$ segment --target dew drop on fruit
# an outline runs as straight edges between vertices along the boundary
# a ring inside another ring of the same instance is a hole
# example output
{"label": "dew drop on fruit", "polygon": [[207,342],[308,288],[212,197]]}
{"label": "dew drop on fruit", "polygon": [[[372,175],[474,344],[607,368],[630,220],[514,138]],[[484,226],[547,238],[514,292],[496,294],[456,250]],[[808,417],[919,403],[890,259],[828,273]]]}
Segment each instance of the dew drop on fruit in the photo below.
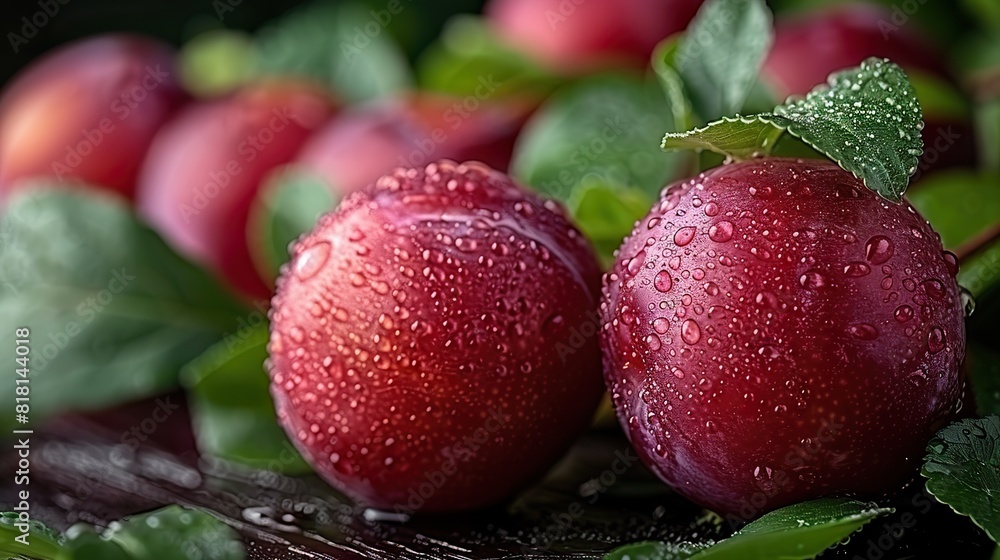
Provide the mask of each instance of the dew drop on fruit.
{"label": "dew drop on fruit", "polygon": [[677,271],[680,267],[680,257],[678,256],[673,256],[675,257],[671,257],[668,261],[668,266],[672,269]]}
{"label": "dew drop on fruit", "polygon": [[716,242],[727,242],[733,237],[733,225],[731,222],[723,220],[718,223],[711,226],[709,230],[709,238]]}
{"label": "dew drop on fruit", "polygon": [[657,291],[664,293],[668,292],[672,286],[672,281],[670,273],[665,270],[658,272],[654,279],[654,286]]}
{"label": "dew drop on fruit", "polygon": [[651,351],[658,351],[661,347],[661,342],[658,336],[654,334],[651,334],[646,337],[646,341],[647,345]]}
{"label": "dew drop on fruit", "polygon": [[694,345],[694,344],[698,343],[701,337],[701,331],[697,322],[692,319],[686,319],[681,326],[681,338],[688,344]]}
{"label": "dew drop on fruit", "polygon": [[717,203],[713,202],[708,202],[704,208],[704,212],[707,216],[712,217],[718,215],[719,211],[719,207]]}
{"label": "dew drop on fruit", "polygon": [[800,276],[799,281],[801,286],[807,289],[814,290],[826,286],[826,279],[820,271],[813,269],[809,269]]}
{"label": "dew drop on fruit", "polygon": [[294,267],[294,273],[298,279],[304,281],[310,279],[318,273],[328,261],[331,250],[331,245],[326,241],[320,241],[301,252],[296,259]]}
{"label": "dew drop on fruit", "polygon": [[653,328],[657,333],[662,334],[666,333],[669,329],[669,321],[666,319],[661,317],[654,320],[652,324]]}
{"label": "dew drop on fruit", "polygon": [[848,331],[851,336],[863,340],[873,340],[879,337],[879,333],[877,328],[867,323],[857,323],[849,326]]}
{"label": "dew drop on fruit", "polygon": [[877,235],[870,238],[866,244],[865,249],[866,259],[873,264],[882,264],[889,260],[894,255],[894,247],[892,241],[884,236]]}
{"label": "dew drop on fruit", "polygon": [[305,338],[303,329],[297,326],[291,328],[289,333],[293,341],[301,344]]}
{"label": "dew drop on fruit", "polygon": [[861,262],[851,262],[844,266],[844,274],[849,277],[860,277],[868,275],[871,270],[868,264]]}
{"label": "dew drop on fruit", "polygon": [[917,387],[924,385],[927,381],[927,376],[922,370],[918,370],[911,373],[907,376],[907,380],[912,384]]}
{"label": "dew drop on fruit", "polygon": [[929,279],[921,283],[928,296],[935,300],[939,301],[944,299],[946,294],[943,284],[939,281],[935,279]]}
{"label": "dew drop on fruit", "polygon": [[633,276],[637,274],[640,270],[645,261],[646,255],[645,251],[639,251],[633,258],[629,260],[626,267],[629,274]]}
{"label": "dew drop on fruit", "polygon": [[[711,281],[704,284],[704,288],[706,293],[710,296],[717,296],[720,290],[717,284]],[[711,309],[714,309],[714,307],[709,310],[711,315]]]}
{"label": "dew drop on fruit", "polygon": [[913,308],[908,305],[901,305],[897,307],[894,313],[895,318],[898,322],[903,323],[910,321],[914,316],[914,312]]}
{"label": "dew drop on fruit", "polygon": [[944,349],[946,340],[945,332],[940,328],[935,326],[929,331],[927,340],[928,348],[931,353],[937,353]]}
{"label": "dew drop on fruit", "polygon": [[684,246],[690,243],[693,239],[696,233],[696,228],[691,226],[679,228],[674,236],[674,243],[678,246]]}
{"label": "dew drop on fruit", "polygon": [[959,269],[959,265],[957,257],[955,254],[949,251],[944,251],[943,255],[948,271],[951,276],[957,276]]}

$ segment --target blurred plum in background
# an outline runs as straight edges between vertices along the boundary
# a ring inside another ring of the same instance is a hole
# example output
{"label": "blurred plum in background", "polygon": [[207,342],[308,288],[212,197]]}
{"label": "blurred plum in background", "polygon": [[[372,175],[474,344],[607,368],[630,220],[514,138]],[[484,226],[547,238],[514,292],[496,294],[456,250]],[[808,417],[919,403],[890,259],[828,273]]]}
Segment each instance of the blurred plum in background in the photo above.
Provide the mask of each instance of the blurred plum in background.
{"label": "blurred plum in background", "polygon": [[249,85],[229,96],[191,105],[157,135],[142,169],[137,196],[138,212],[176,248],[208,266],[244,295],[259,298],[269,298],[270,288],[254,268],[247,244],[247,227],[250,208],[264,178],[272,169],[293,159],[306,139],[326,122],[334,112],[334,101],[327,93],[308,84],[286,80],[261,82]]}
{"label": "blurred plum in background", "polygon": [[63,46],[32,63],[7,85],[0,101],[0,197],[6,196],[18,183],[34,178],[49,177],[102,186],[131,198],[134,193],[136,176],[147,148],[157,131],[186,99],[175,68],[173,48],[156,40],[123,34],[112,34],[86,39]]}

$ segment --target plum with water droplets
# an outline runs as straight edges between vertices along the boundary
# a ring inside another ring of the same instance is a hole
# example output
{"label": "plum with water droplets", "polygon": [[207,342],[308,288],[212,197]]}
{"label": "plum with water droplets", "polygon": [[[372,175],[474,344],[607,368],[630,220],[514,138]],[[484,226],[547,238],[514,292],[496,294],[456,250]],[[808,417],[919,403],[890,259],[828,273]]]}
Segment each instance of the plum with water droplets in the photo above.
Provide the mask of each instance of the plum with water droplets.
{"label": "plum with water droplets", "polygon": [[884,201],[850,173],[829,162],[771,158],[724,165],[664,189],[661,199],[620,248],[614,268],[605,275],[601,313],[605,376],[621,423],[646,464],[681,494],[706,507],[747,520],[784,505],[828,495],[876,496],[895,491],[913,476],[927,440],[959,407],[963,387],[960,369],[965,350],[964,312],[953,255],[943,251],[939,237],[909,204]]}
{"label": "plum with water droplets", "polygon": [[280,274],[272,308],[269,370],[280,421],[309,462],[332,485],[366,505],[403,512],[460,510],[498,504],[545,472],[588,423],[603,391],[596,311],[600,290],[600,270],[591,247],[555,202],[542,200],[520,188],[505,175],[477,162],[460,164],[445,160],[417,169],[399,169],[348,198],[294,245],[292,260]]}

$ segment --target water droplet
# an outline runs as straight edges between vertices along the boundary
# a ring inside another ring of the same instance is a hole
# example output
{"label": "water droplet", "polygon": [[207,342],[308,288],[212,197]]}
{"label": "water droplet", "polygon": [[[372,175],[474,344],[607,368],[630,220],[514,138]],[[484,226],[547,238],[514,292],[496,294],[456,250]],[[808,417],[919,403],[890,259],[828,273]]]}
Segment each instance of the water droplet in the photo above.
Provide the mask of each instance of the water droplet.
{"label": "water droplet", "polygon": [[710,281],[705,284],[704,287],[706,293],[711,296],[717,296],[719,293],[719,287],[715,283]]}
{"label": "water droplet", "polygon": [[665,334],[669,329],[669,321],[666,319],[661,317],[654,320],[652,324],[654,331],[660,334]]}
{"label": "water droplet", "polygon": [[718,223],[711,226],[709,230],[709,238],[716,242],[727,242],[733,237],[733,225],[731,222],[723,220]]}
{"label": "water droplet", "polygon": [[672,287],[672,281],[669,271],[663,270],[656,274],[654,281],[654,286],[657,291],[665,293],[669,291]]}
{"label": "water droplet", "polygon": [[956,277],[959,270],[959,265],[957,257],[955,254],[949,251],[944,251],[943,255],[947,268],[952,277]]}
{"label": "water droplet", "polygon": [[294,273],[299,280],[307,280],[317,274],[329,260],[331,249],[330,243],[326,241],[319,241],[306,249],[297,256],[294,267]]}
{"label": "water droplet", "polygon": [[704,208],[704,212],[707,216],[712,217],[716,216],[719,212],[719,207],[717,203],[713,202],[708,202]]}
{"label": "water droplet", "polygon": [[849,277],[860,277],[868,275],[871,270],[867,264],[862,262],[851,262],[844,266],[844,274]]}
{"label": "water droplet", "polygon": [[800,285],[806,289],[815,290],[826,286],[826,279],[820,271],[811,268],[801,275],[799,279]]}
{"label": "water droplet", "polygon": [[648,220],[647,225],[647,229],[652,229],[658,225],[660,221],[660,218],[654,217],[653,217]]}
{"label": "water droplet", "polygon": [[930,279],[922,282],[921,284],[928,296],[935,300],[939,301],[944,299],[946,295],[945,289],[942,283],[935,279]]}
{"label": "water droplet", "polygon": [[879,335],[878,330],[873,326],[867,323],[859,323],[848,326],[848,331],[850,335],[862,340],[875,340]]}
{"label": "water droplet", "polygon": [[696,227],[689,226],[678,229],[674,236],[674,243],[678,246],[684,246],[690,243],[693,239],[696,233]]}
{"label": "water droplet", "polygon": [[698,343],[701,337],[701,331],[697,322],[692,319],[686,319],[681,326],[681,338],[688,344],[693,345]]}
{"label": "water droplet", "polygon": [[918,387],[924,385],[927,381],[927,376],[922,370],[918,370],[911,373],[907,376],[907,380],[914,385]]}
{"label": "water droplet", "polygon": [[671,257],[668,261],[668,266],[672,269],[677,271],[680,267],[680,257],[678,256],[673,256],[675,257]]}
{"label": "water droplet", "polygon": [[894,247],[892,242],[886,236],[874,236],[866,242],[865,251],[866,259],[873,264],[882,264],[889,260],[894,255]]}
{"label": "water droplet", "polygon": [[927,342],[929,351],[932,353],[937,353],[944,349],[946,342],[946,336],[944,331],[938,327],[933,327],[928,334]]}
{"label": "water droplet", "polygon": [[910,321],[914,316],[914,312],[913,308],[908,305],[902,305],[897,307],[894,313],[894,317],[898,322],[903,323]]}
{"label": "water droplet", "polygon": [[639,251],[633,258],[629,260],[626,267],[629,274],[633,276],[637,274],[640,270],[645,261],[646,255],[645,251]]}
{"label": "water droplet", "polygon": [[972,292],[960,285],[960,295],[966,317],[970,316],[974,313],[976,306],[976,301]]}
{"label": "water droplet", "polygon": [[661,342],[659,337],[654,334],[651,334],[646,337],[646,343],[650,350],[655,351],[659,350],[661,347]]}

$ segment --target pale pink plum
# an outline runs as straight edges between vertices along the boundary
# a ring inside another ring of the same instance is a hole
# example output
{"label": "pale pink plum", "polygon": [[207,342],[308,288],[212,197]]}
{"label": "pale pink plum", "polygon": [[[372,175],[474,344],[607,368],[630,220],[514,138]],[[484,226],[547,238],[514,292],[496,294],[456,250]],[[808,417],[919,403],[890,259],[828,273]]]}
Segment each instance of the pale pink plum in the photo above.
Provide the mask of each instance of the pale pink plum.
{"label": "pale pink plum", "polygon": [[0,98],[0,198],[20,184],[46,177],[74,183],[85,183],[117,192],[129,198],[133,196],[137,174],[146,150],[156,132],[187,98],[180,85],[172,48],[152,39],[127,35],[105,35],[65,45],[37,60],[14,78]]}
{"label": "pale pink plum", "polygon": [[332,100],[325,92],[303,84],[265,82],[247,86],[228,97],[191,105],[157,135],[143,167],[137,197],[138,211],[171,243],[184,253],[207,265],[240,292],[250,297],[267,298],[271,289],[255,269],[248,247],[247,232],[250,209],[264,177],[276,167],[292,160],[308,137],[328,120],[334,111]]}

